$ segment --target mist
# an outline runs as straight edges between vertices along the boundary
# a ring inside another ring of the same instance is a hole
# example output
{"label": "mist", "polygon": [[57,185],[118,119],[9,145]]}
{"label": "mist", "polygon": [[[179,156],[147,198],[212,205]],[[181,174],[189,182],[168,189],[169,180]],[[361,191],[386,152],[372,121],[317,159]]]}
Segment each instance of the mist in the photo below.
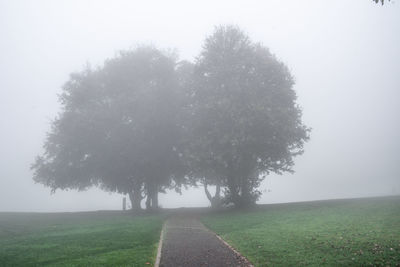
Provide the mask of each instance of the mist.
{"label": "mist", "polygon": [[[30,167],[37,155],[43,153],[43,144],[52,121],[60,111],[59,95],[63,84],[68,80],[70,73],[83,70],[86,65],[99,66],[107,59],[112,58],[121,50],[126,50],[142,44],[151,44],[162,49],[176,50],[182,60],[193,61],[201,49],[204,38],[213,32],[215,26],[229,24],[238,25],[255,41],[267,46],[274,55],[288,66],[296,81],[294,88],[298,97],[297,102],[302,109],[304,123],[312,129],[309,140],[305,145],[303,154],[295,159],[294,174],[269,175],[261,185],[262,196],[257,203],[273,203],[342,198],[351,198],[400,194],[400,169],[399,164],[400,138],[399,99],[400,78],[398,74],[400,67],[400,8],[398,2],[389,2],[382,6],[370,1],[342,1],[325,2],[271,1],[264,3],[256,1],[228,1],[191,3],[180,1],[157,2],[105,1],[0,1],[0,120],[1,126],[0,211],[73,211],[121,209],[123,195],[105,192],[95,188],[85,191],[56,191],[53,195],[48,187],[33,182]],[[165,208],[209,206],[203,187],[183,189],[182,196],[172,191],[160,195],[160,205]]]}

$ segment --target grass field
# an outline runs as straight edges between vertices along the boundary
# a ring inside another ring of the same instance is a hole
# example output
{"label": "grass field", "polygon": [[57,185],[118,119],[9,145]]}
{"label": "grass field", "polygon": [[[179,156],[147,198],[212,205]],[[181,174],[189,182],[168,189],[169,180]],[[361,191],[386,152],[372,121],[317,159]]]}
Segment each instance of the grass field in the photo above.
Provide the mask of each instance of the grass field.
{"label": "grass field", "polygon": [[115,212],[89,212],[81,213],[0,213],[0,266],[125,266],[153,266],[163,220],[163,216],[141,216],[135,217],[129,213]]}
{"label": "grass field", "polygon": [[[244,255],[256,266],[400,266],[400,197],[321,201],[286,204],[262,205],[253,211],[229,211],[217,213],[206,213],[201,209],[203,223],[221,236]],[[163,214],[134,216],[130,213],[116,212],[56,213],[0,213],[0,266],[153,266],[162,225],[169,212]]]}
{"label": "grass field", "polygon": [[389,266],[400,266],[400,197],[391,197],[387,198],[376,198],[349,200],[339,200],[269,205],[262,206],[256,210],[244,212],[228,212],[210,215],[203,217],[203,223],[217,233],[245,256],[256,266]]}

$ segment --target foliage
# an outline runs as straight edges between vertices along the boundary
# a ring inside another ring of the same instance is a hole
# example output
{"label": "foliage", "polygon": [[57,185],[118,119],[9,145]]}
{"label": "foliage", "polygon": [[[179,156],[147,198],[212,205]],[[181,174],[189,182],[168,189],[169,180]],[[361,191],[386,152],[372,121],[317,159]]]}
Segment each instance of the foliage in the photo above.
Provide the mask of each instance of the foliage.
{"label": "foliage", "polygon": [[[379,2],[383,5],[384,5],[384,0],[372,0],[376,3],[380,3]],[[390,0],[387,1],[390,2]]]}
{"label": "foliage", "polygon": [[302,153],[303,145],[308,139],[309,129],[301,123],[301,111],[296,102],[296,95],[292,88],[294,81],[287,67],[273,56],[266,48],[259,44],[252,43],[246,34],[236,27],[232,26],[221,26],[216,29],[213,35],[207,38],[202,51],[196,62],[193,72],[193,85],[191,95],[191,106],[190,143],[188,160],[194,165],[195,172],[201,177],[208,177],[215,185],[216,180],[225,186],[228,198],[238,206],[243,206],[253,203],[257,200],[260,193],[257,188],[265,175],[271,172],[281,173],[287,171],[292,171],[293,157]]}
{"label": "foliage", "polygon": [[171,186],[171,176],[177,177],[180,159],[174,147],[180,135],[176,123],[176,114],[179,114],[178,78],[175,72],[176,58],[173,54],[167,54],[151,47],[140,47],[135,50],[123,52],[118,56],[105,62],[104,66],[93,71],[89,68],[80,73],[73,74],[65,85],[60,99],[63,109],[58,118],[53,122],[52,127],[44,146],[45,152],[43,156],[38,157],[34,165],[34,181],[50,186],[53,190],[71,188],[83,190],[93,185],[98,185],[107,190],[132,194],[138,198],[134,206],[140,208],[141,193],[142,189],[153,202],[153,206],[158,207],[157,194],[164,186]]}
{"label": "foliage", "polygon": [[255,210],[246,212],[229,212],[210,215],[203,218],[203,222],[249,259],[256,266],[393,266],[397,266],[400,261],[400,197],[389,197],[387,198],[378,198],[350,200],[336,200],[312,202],[266,205]]}
{"label": "foliage", "polygon": [[[207,196],[213,204],[220,205],[220,188],[224,187],[225,201],[234,203],[238,207],[254,204],[261,193],[257,188],[264,177],[271,172],[280,173],[293,171],[293,157],[302,153],[304,144],[308,139],[309,129],[301,122],[301,111],[296,102],[296,94],[292,88],[294,81],[287,67],[261,45],[253,43],[241,30],[233,26],[220,26],[205,42],[203,50],[194,64],[186,61],[177,62],[176,55],[162,52],[152,47],[140,47],[134,50],[122,52],[95,70],[88,68],[72,75],[64,87],[60,99],[63,109],[52,124],[52,128],[45,142],[43,155],[38,157],[32,166],[35,181],[53,189],[73,189],[84,190],[91,186],[96,185],[106,190],[129,194],[133,208],[140,209],[140,202],[146,194],[146,207],[158,208],[158,192],[163,192],[167,188],[174,188],[179,192],[181,186],[203,184]],[[215,185],[217,189],[214,197],[210,195],[207,185]]]}
{"label": "foliage", "polygon": [[128,213],[108,212],[91,212],[89,213],[58,213],[50,214],[18,213],[0,213],[0,266],[136,266],[144,266],[148,263],[153,265],[155,259],[163,218],[159,216],[148,216],[134,217]]}

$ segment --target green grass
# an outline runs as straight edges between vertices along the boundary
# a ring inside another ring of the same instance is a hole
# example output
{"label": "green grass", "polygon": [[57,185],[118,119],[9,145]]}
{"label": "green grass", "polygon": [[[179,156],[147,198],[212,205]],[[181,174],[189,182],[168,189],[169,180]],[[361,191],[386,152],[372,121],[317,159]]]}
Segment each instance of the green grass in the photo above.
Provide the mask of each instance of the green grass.
{"label": "green grass", "polygon": [[400,266],[400,197],[324,201],[287,204],[265,205],[255,210],[246,212],[228,212],[205,216],[202,220],[204,224],[213,230],[244,255],[256,266],[396,266]]}
{"label": "green grass", "polygon": [[163,220],[163,216],[152,215],[134,216],[128,213],[118,212],[89,212],[81,213],[0,213],[0,266],[126,266],[153,266]]}

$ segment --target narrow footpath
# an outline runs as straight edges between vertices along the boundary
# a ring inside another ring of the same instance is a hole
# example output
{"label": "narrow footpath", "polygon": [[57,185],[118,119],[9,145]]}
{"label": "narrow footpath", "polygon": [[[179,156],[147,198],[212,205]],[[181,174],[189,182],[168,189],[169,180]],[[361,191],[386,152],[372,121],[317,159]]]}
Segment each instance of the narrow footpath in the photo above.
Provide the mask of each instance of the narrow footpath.
{"label": "narrow footpath", "polygon": [[200,222],[194,216],[186,215],[177,215],[167,220],[164,230],[161,254],[160,267],[206,266],[217,267],[222,267],[226,266],[233,267],[251,266],[244,258],[237,254],[219,239],[214,233],[210,231]]}

